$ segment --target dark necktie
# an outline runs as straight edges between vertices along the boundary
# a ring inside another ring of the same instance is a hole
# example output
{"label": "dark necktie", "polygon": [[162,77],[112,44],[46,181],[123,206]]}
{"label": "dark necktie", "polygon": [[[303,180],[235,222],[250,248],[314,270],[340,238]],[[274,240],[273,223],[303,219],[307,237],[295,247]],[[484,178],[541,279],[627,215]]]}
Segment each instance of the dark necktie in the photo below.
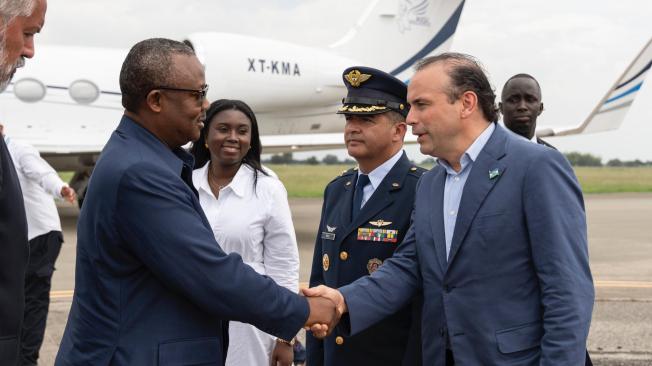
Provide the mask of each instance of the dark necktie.
{"label": "dark necktie", "polygon": [[364,193],[363,194],[364,187],[368,185],[370,182],[368,175],[364,174],[360,174],[357,181],[355,189],[353,198],[352,215],[352,221],[356,218],[361,209],[363,197]]}

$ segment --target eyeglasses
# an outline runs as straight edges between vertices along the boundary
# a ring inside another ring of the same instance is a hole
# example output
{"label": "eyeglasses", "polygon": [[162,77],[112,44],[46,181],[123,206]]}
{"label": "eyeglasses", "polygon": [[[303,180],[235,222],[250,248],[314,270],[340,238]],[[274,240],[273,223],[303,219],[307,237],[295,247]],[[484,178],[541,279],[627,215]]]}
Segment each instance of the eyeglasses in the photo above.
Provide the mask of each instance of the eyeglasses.
{"label": "eyeglasses", "polygon": [[188,92],[194,95],[196,99],[198,102],[202,102],[205,100],[209,87],[207,84],[204,84],[201,89],[197,90],[193,89],[178,88],[165,86],[159,86],[152,89],[153,90],[159,89],[164,90],[182,92]]}

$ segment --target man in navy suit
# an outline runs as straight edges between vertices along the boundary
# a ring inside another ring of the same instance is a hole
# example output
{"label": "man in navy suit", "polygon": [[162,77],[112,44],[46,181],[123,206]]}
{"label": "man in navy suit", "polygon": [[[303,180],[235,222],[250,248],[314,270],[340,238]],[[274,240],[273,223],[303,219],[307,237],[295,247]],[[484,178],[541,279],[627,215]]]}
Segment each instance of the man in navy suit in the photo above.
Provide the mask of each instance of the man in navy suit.
{"label": "man in navy suit", "polygon": [[125,114],[103,151],[92,175],[78,225],[75,295],[55,365],[223,365],[228,343],[227,319],[250,323],[282,339],[292,339],[302,326],[314,323],[330,324],[335,313],[333,303],[328,299],[307,300],[277,285],[269,278],[259,275],[236,254],[226,255],[219,246],[203,213],[191,180],[193,159],[181,146],[199,137],[207,107],[204,69],[191,48],[182,43],[165,39],[149,39],[135,45],[125,59],[119,78]]}
{"label": "man in navy suit", "polygon": [[[17,365],[19,358],[19,347],[24,308],[24,297],[25,275],[29,253],[26,217],[22,193],[14,166],[4,140],[0,135],[0,340],[0,365]],[[28,1],[24,0],[1,0],[0,5],[0,92],[4,90],[11,80],[16,69],[24,65],[25,58],[32,58],[35,52],[34,45],[34,37],[43,26],[47,5],[45,0]]]}
{"label": "man in navy suit", "polygon": [[[402,81],[382,71],[367,67],[354,66],[344,70],[342,78],[348,92],[338,113],[345,116],[344,138],[349,155],[356,159],[358,167],[346,171],[329,183],[325,190],[321,219],[315,246],[310,286],[325,285],[331,287],[340,287],[377,270],[387,258],[391,257],[406,233],[410,223],[410,213],[413,207],[416,182],[425,170],[411,164],[402,148],[407,126],[405,121],[408,111],[406,98],[408,89]],[[419,304],[407,305],[379,323],[360,333],[350,337],[337,330],[323,341],[307,335],[307,362],[309,366],[366,365],[420,365]]]}
{"label": "man in navy suit", "polygon": [[418,184],[411,228],[397,252],[372,275],[340,288],[341,293],[323,287],[307,291],[307,295],[325,294],[336,300],[340,312],[349,311],[342,324],[344,329],[356,334],[406,304],[416,291],[423,289],[422,343],[424,363],[432,365],[583,365],[585,360],[585,349],[594,298],[594,292],[588,260],[585,214],[581,190],[569,164],[559,152],[527,141],[496,125],[495,95],[481,67],[471,56],[453,53],[446,53],[422,60],[408,88],[408,101],[411,107],[407,120],[418,137],[421,152],[439,158],[437,167],[424,174]]}

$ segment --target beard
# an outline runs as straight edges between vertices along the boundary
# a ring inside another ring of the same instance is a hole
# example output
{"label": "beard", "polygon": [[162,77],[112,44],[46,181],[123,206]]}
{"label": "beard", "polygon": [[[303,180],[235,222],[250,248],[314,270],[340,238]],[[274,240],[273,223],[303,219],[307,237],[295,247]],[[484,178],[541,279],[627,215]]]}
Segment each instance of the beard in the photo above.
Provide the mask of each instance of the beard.
{"label": "beard", "polygon": [[11,80],[17,69],[23,67],[25,63],[24,57],[20,57],[13,63],[7,63],[7,56],[4,50],[4,42],[0,38],[0,92],[4,91],[11,81]]}

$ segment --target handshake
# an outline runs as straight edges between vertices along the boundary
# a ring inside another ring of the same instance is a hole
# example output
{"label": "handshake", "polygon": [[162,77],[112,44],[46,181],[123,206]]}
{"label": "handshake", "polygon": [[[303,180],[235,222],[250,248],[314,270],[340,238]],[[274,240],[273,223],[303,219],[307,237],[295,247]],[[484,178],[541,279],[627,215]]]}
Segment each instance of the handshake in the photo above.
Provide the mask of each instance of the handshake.
{"label": "handshake", "polygon": [[310,313],[305,325],[305,329],[310,331],[316,338],[322,339],[329,335],[334,329],[338,323],[342,315],[348,310],[343,296],[338,290],[322,285],[315,287],[301,290],[301,293],[307,298],[310,310]]}

